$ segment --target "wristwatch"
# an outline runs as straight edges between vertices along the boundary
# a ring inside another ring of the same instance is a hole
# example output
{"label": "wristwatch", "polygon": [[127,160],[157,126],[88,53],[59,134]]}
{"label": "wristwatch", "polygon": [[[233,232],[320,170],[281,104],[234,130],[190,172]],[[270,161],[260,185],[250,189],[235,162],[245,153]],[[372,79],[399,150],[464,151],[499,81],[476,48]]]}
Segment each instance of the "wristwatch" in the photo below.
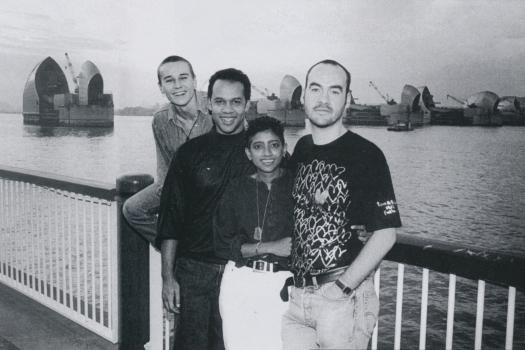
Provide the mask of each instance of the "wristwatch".
{"label": "wristwatch", "polygon": [[347,295],[351,295],[353,293],[353,289],[347,286],[338,279],[335,281],[335,285],[341,289],[343,293]]}

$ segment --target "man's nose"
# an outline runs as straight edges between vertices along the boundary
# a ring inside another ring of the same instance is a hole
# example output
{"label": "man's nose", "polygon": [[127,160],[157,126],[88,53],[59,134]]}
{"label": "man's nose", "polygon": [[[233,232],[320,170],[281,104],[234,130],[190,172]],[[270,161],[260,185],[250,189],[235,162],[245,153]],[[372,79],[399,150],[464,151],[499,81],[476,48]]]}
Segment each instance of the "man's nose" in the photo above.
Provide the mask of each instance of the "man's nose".
{"label": "man's nose", "polygon": [[319,97],[320,102],[326,103],[330,101],[329,96],[328,91],[323,91],[320,95],[320,99]]}
{"label": "man's nose", "polygon": [[231,102],[227,102],[224,104],[223,111],[223,112],[230,113],[232,113],[234,111],[232,106]]}
{"label": "man's nose", "polygon": [[182,85],[179,79],[175,79],[174,82],[174,87],[176,88],[180,88]]}

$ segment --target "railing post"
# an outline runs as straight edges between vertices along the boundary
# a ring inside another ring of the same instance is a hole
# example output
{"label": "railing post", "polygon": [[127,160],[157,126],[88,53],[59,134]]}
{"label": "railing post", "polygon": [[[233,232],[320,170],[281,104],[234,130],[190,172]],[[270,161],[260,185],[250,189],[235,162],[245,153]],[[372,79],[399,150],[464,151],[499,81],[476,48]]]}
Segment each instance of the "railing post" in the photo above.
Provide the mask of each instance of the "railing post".
{"label": "railing post", "polygon": [[126,221],[122,214],[122,206],[125,200],[153,182],[152,176],[145,174],[138,174],[134,175],[125,175],[118,177],[116,183],[117,199],[117,230],[118,234],[119,296],[119,341],[120,349],[132,350],[144,349],[144,344],[148,342],[149,336],[149,243],[135,233]]}

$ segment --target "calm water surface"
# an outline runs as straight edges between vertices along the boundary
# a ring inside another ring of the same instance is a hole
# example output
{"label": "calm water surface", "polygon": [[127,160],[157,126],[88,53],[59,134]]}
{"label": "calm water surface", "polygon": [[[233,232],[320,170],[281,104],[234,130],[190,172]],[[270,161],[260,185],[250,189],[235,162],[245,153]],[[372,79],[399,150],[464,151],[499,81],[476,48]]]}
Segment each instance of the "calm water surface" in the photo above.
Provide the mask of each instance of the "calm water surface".
{"label": "calm water surface", "polygon": [[[384,152],[389,164],[403,222],[401,232],[484,248],[496,249],[525,255],[525,127],[503,127],[495,128],[430,126],[407,133],[388,132],[382,127],[352,127],[351,130],[376,143]],[[114,130],[87,128],[47,128],[23,125],[21,115],[0,113],[0,164],[82,178],[113,183],[118,175],[129,173],[144,173],[155,174],[156,159],[151,127],[151,117],[130,117],[116,116]],[[446,276],[431,273],[428,341],[430,346],[442,347],[445,338],[447,281]],[[456,324],[454,345],[461,348],[472,348],[475,319],[475,306],[470,305],[476,294],[476,284],[458,278],[458,289],[463,297],[456,301]],[[406,273],[403,336],[407,348],[417,343],[419,318],[420,268],[407,267]],[[484,344],[490,348],[503,346],[506,308],[506,292],[492,289],[488,285],[485,312],[485,324],[496,325],[495,334],[484,333]],[[379,337],[390,344],[394,325],[395,295],[381,295],[382,328],[386,332]],[[518,293],[517,327],[514,339],[525,334],[525,308],[522,293]],[[395,285],[396,274],[395,267],[386,265],[382,272],[382,287]],[[285,131],[291,152],[299,137],[305,133],[305,129],[289,128]],[[516,347],[525,347],[521,341]]]}
{"label": "calm water surface", "polygon": [[[496,249],[525,254],[525,127],[505,127],[495,128],[434,126],[416,130],[409,133],[386,132],[383,127],[351,127],[353,131],[376,143],[384,151],[390,167],[403,222],[403,232],[488,248]],[[115,117],[115,126],[113,130],[90,128],[44,128],[36,126],[24,126],[20,115],[0,114],[0,164],[106,182],[114,182],[117,176],[126,173],[155,173],[156,160],[151,127],[151,117]],[[291,151],[299,137],[305,133],[303,129],[289,128],[286,135]]]}

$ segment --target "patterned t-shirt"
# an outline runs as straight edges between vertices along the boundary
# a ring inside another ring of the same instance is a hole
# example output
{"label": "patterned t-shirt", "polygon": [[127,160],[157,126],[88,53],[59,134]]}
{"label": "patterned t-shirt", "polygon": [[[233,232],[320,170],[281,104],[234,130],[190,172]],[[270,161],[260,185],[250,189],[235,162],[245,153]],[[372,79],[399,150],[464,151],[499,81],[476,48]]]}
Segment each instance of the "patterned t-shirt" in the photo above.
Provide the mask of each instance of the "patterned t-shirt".
{"label": "patterned t-shirt", "polygon": [[371,142],[352,132],[348,132],[327,145],[314,145],[311,135],[303,136],[297,143],[291,161],[292,167],[296,173],[293,187],[294,207],[294,228],[292,254],[292,269],[296,275],[301,277],[306,274],[315,275],[340,267],[350,265],[363,246],[354,227],[364,225],[367,231],[371,231],[402,226],[394,193],[388,165],[381,150]]}

